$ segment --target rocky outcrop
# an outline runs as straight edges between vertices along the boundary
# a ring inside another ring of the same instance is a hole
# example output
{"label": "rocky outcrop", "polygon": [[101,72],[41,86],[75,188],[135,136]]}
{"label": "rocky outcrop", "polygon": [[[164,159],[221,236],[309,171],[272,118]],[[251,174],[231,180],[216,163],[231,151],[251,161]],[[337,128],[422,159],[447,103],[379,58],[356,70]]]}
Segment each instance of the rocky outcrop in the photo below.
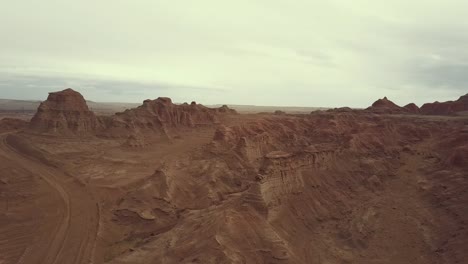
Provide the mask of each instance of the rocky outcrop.
{"label": "rocky outcrop", "polygon": [[458,100],[454,101],[450,101],[439,103],[441,102],[428,103],[424,104],[421,108],[421,112],[422,114],[431,115],[451,115],[460,112],[468,111],[468,94],[465,95],[460,97]]}
{"label": "rocky outcrop", "polygon": [[403,107],[397,105],[391,101],[386,97],[380,99],[375,102],[369,107],[366,110],[373,113],[384,114],[414,114],[437,115],[452,115],[463,112],[468,112],[468,93],[455,101],[440,102],[428,103],[425,104],[420,108],[413,103],[408,104]]}
{"label": "rocky outcrop", "polygon": [[[350,130],[350,126],[357,126],[353,119],[354,114],[349,114],[343,113],[338,127],[338,120],[328,120],[329,114],[319,115],[314,115],[308,118],[302,119],[286,116],[282,118],[268,118],[256,121],[228,127],[226,126],[220,126],[215,133],[213,139],[213,144],[218,147],[224,150],[234,151],[241,157],[248,161],[257,164],[269,153],[273,155],[274,151],[288,149],[289,152],[304,152],[313,153],[313,149],[323,150],[323,146],[333,142],[334,145],[341,143],[345,144],[344,140],[349,140],[342,137],[343,130],[347,131]],[[328,126],[332,126],[335,128],[330,130]],[[345,123],[341,125],[341,120]]]}
{"label": "rocky outcrop", "polygon": [[217,108],[213,108],[213,109],[216,113],[233,114],[237,114],[237,111],[228,107],[227,105],[222,105],[221,107]]}
{"label": "rocky outcrop", "polygon": [[383,114],[420,114],[420,109],[416,104],[412,103],[410,103],[402,107],[399,106],[390,100],[386,97],[382,98],[384,99],[379,99],[375,102],[368,108],[366,110],[374,113]]}
{"label": "rocky outcrop", "polygon": [[373,103],[371,107],[378,108],[400,108],[400,107],[391,101],[386,97],[382,98],[384,99],[379,99],[375,102]]}
{"label": "rocky outcrop", "polygon": [[348,107],[340,107],[338,108],[329,109],[325,112],[334,113],[338,113],[353,112],[354,110],[352,108]]}
{"label": "rocky outcrop", "polygon": [[410,103],[408,104],[403,107],[406,111],[407,112],[413,114],[418,114],[420,113],[420,109],[417,105],[413,103]]}
{"label": "rocky outcrop", "polygon": [[260,122],[256,122],[228,127],[224,126],[220,126],[215,133],[213,140],[217,143],[237,152],[242,157],[251,162],[256,162],[268,153],[277,149],[280,148],[281,144],[278,140],[278,138],[285,137],[295,137],[292,133],[288,135],[288,127],[281,123],[278,123],[273,120],[263,120]]}
{"label": "rocky outcrop", "polygon": [[23,120],[11,118],[4,118],[0,120],[0,132],[4,132],[9,131],[19,130],[24,128],[27,127],[28,122]]}
{"label": "rocky outcrop", "polygon": [[156,133],[170,135],[169,130],[174,129],[192,128],[200,126],[215,124],[219,123],[220,116],[230,114],[236,114],[235,110],[230,109],[225,105],[219,108],[209,108],[197,103],[193,102],[190,105],[186,103],[180,105],[174,104],[170,98],[164,97],[160,97],[154,100],[145,100],[142,105],[136,108],[127,110],[123,112],[115,114],[107,123],[107,134],[114,136],[127,136],[129,131],[133,133]]}
{"label": "rocky outcrop", "polygon": [[274,219],[276,215],[275,209],[281,204],[281,200],[291,194],[301,193],[304,187],[304,184],[300,168],[301,162],[295,159],[292,154],[282,151],[275,151],[267,154],[260,169],[259,178],[261,182],[260,187],[260,191],[267,207],[269,208],[269,218]]}
{"label": "rocky outcrop", "polygon": [[93,132],[101,126],[97,118],[93,112],[89,110],[85,100],[81,94],[71,89],[67,89],[62,91],[49,93],[47,100],[41,103],[35,115],[30,122],[30,126],[31,130],[42,133],[75,134],[85,134]]}
{"label": "rocky outcrop", "polygon": [[373,105],[365,110],[367,110],[374,113],[385,114],[390,114],[401,113],[405,112],[405,109],[397,105],[391,101],[386,97],[382,98],[384,99],[379,99],[372,104]]}
{"label": "rocky outcrop", "polygon": [[195,102],[189,104],[185,103],[180,105],[174,104],[170,98],[164,97],[160,97],[154,100],[145,100],[141,106],[118,113],[112,116],[103,116],[97,117],[88,107],[85,100],[81,94],[71,89],[67,89],[62,91],[50,93],[46,101],[40,104],[36,114],[32,119],[30,125],[31,130],[38,133],[59,134],[75,134],[97,135],[102,136],[128,138],[127,142],[123,145],[134,146],[146,145],[139,140],[141,139],[131,135],[142,135],[146,133],[150,133],[169,136],[169,130],[176,129],[192,128],[205,125],[217,124],[222,116],[227,115],[236,114],[236,111],[224,105],[218,108],[209,108]]}
{"label": "rocky outcrop", "polygon": [[267,206],[270,210],[270,219],[274,217],[274,212],[277,206],[281,205],[281,200],[286,198],[287,196],[297,194],[302,192],[304,187],[303,171],[312,168],[321,168],[326,167],[333,163],[336,149],[331,149],[322,145],[312,145],[295,153],[290,153],[283,151],[273,151],[265,155],[261,163],[258,176],[257,177],[260,183],[262,196]]}
{"label": "rocky outcrop", "polygon": [[143,148],[149,146],[149,145],[148,141],[147,143],[143,136],[134,134],[130,134],[132,135],[129,135],[125,142],[121,145],[124,147],[137,148]]}
{"label": "rocky outcrop", "polygon": [[468,143],[467,145],[458,147],[454,149],[452,153],[449,155],[445,161],[445,164],[449,166],[459,167],[466,168],[468,167]]}

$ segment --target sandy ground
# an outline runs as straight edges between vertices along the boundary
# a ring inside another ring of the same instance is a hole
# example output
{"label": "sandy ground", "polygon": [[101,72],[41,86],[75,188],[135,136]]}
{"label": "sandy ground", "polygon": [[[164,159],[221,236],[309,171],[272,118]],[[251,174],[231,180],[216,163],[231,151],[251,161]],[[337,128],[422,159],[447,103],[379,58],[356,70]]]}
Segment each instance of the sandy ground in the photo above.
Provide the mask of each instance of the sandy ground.
{"label": "sandy ground", "polygon": [[[467,169],[465,165],[447,161],[455,148],[467,144],[464,128],[468,121],[463,118],[414,118],[410,116],[298,115],[277,116],[265,115],[238,115],[222,121],[221,125],[238,131],[220,141],[213,140],[219,126],[205,127],[178,132],[172,139],[148,138],[148,146],[133,149],[123,145],[124,139],[89,137],[57,137],[32,134],[27,131],[11,131],[0,135],[0,263],[301,263],[335,264],[348,263],[418,263],[422,264],[465,263],[468,239],[466,227],[468,216],[466,209],[468,180]],[[273,151],[278,158],[266,158]],[[306,152],[311,146],[315,151]]]}
{"label": "sandy ground", "polygon": [[[87,263],[92,262],[95,257],[97,230],[99,226],[99,210],[98,205],[91,194],[77,180],[67,176],[64,172],[41,163],[31,158],[10,146],[7,139],[10,134],[2,134],[1,139],[1,162],[4,167],[2,175],[7,183],[11,181],[15,182],[22,178],[28,182],[28,190],[24,192],[22,184],[8,185],[8,191],[16,195],[20,195],[34,203],[34,209],[30,211],[23,207],[28,207],[32,205],[21,202],[18,207],[10,211],[11,203],[4,214],[6,224],[1,227],[8,232],[17,232],[17,238],[2,232],[3,242],[7,241],[11,249],[1,256],[5,263]],[[32,228],[28,231],[24,230],[24,225],[19,225],[15,218],[29,216],[31,219],[24,219],[25,223]],[[19,239],[24,236],[30,237],[26,245]],[[18,243],[11,247],[11,240],[17,239]],[[26,210],[26,212],[15,214],[14,210]],[[24,250],[19,249],[24,246]]]}

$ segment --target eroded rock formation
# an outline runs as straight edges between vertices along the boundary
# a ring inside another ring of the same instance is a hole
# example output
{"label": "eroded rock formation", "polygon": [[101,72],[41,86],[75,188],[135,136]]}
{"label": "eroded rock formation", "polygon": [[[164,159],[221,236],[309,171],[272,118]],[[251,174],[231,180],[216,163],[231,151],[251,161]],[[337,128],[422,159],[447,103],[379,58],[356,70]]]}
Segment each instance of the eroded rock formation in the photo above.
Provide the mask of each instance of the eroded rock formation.
{"label": "eroded rock formation", "polygon": [[407,112],[413,114],[420,114],[420,109],[417,105],[413,103],[410,103],[408,104],[403,107],[406,111]]}
{"label": "eroded rock formation", "polygon": [[391,101],[386,97],[379,99],[373,103],[371,107],[367,108],[367,110],[375,113],[379,113],[392,114],[405,112],[403,108],[397,105]]}
{"label": "eroded rock formation", "polygon": [[13,131],[22,129],[28,126],[28,122],[23,120],[12,118],[4,118],[0,120],[0,132]]}
{"label": "eroded rock formation", "polygon": [[[165,97],[161,97],[154,100],[145,100],[141,106],[118,113],[112,116],[102,116],[97,117],[88,107],[85,100],[81,94],[71,89],[67,89],[62,91],[50,93],[47,99],[40,105],[36,114],[30,122],[30,126],[31,130],[41,133],[64,134],[77,134],[98,135],[112,137],[122,137],[126,138],[132,135],[147,134],[157,134],[171,137],[170,131],[220,123],[218,119],[225,115],[236,114],[235,110],[230,109],[225,105],[219,108],[209,108],[193,102],[190,105],[186,103],[180,105],[174,104],[170,98]],[[135,137],[130,137],[127,145],[141,145]]]}
{"label": "eroded rock formation", "polygon": [[460,97],[458,100],[454,101],[450,101],[439,103],[441,102],[428,103],[424,104],[421,108],[421,112],[422,114],[431,115],[451,115],[460,112],[468,111],[468,94],[465,95]]}
{"label": "eroded rock formation", "polygon": [[89,110],[85,100],[81,94],[71,89],[67,89],[62,91],[49,93],[47,100],[41,103],[35,115],[30,122],[30,127],[34,132],[67,134],[71,133],[76,134],[84,134],[93,133],[100,128],[100,123],[94,113]]}
{"label": "eroded rock formation", "polygon": [[[26,168],[35,164],[44,177],[57,184],[71,184],[66,197],[75,202],[70,208],[73,218],[90,211],[85,221],[63,222],[74,227],[71,245],[79,251],[89,241],[97,241],[95,263],[186,263],[228,264],[233,263],[407,263],[423,264],[461,263],[468,258],[467,202],[468,124],[465,118],[392,115],[386,114],[416,111],[415,105],[400,108],[384,98],[372,106],[378,112],[355,110],[317,112],[309,115],[277,115],[271,114],[236,116],[227,108],[208,109],[195,103],[176,105],[167,98],[146,101],[142,106],[107,118],[98,118],[103,127],[102,131],[126,136],[118,139],[98,138],[45,137],[27,134],[27,141],[20,135],[6,137],[4,142],[26,155],[32,155],[42,162],[52,159],[59,160],[52,168],[25,160]],[[127,147],[144,147],[150,135],[180,131],[206,125],[194,133],[188,133],[175,140],[136,151]],[[14,176],[4,180],[10,174],[0,177],[0,186],[4,192],[12,188],[11,182],[17,177],[16,167],[11,167]],[[97,231],[82,232],[82,223],[91,220]],[[76,208],[87,194],[94,194],[89,206]],[[97,234],[95,239],[85,237],[75,243],[81,233]],[[48,207],[67,215],[60,203]],[[90,255],[85,260],[93,258],[93,245],[89,244]],[[0,150],[6,154],[14,155],[5,147]],[[7,244],[6,249],[18,248]],[[41,191],[45,196],[53,192]],[[7,143],[13,139],[19,144]],[[14,221],[5,221],[8,227]],[[75,192],[82,189],[90,193]],[[9,165],[4,161],[2,169]],[[4,159],[10,155],[0,155]]]}
{"label": "eroded rock formation", "polygon": [[194,128],[199,126],[210,125],[219,123],[219,118],[224,115],[229,114],[235,114],[235,111],[225,106],[218,108],[209,108],[193,102],[190,105],[186,103],[180,105],[174,104],[170,98],[165,97],[161,97],[154,100],[145,100],[142,105],[136,108],[127,110],[121,113],[117,113],[107,121],[106,133],[115,136],[125,136],[130,131],[137,133],[154,133],[169,136],[171,135],[170,131],[179,129]]}

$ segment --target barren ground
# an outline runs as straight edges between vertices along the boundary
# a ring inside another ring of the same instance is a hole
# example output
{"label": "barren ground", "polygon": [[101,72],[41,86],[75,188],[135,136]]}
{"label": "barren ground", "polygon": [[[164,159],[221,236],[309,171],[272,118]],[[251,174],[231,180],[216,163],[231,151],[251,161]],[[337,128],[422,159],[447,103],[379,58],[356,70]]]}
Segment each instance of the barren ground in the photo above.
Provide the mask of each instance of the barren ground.
{"label": "barren ground", "polygon": [[125,139],[90,136],[81,137],[49,136],[31,133],[27,130],[2,132],[0,145],[0,263],[304,263],[332,264],[351,263],[466,263],[468,246],[468,170],[467,163],[468,133],[466,117],[426,117],[386,115],[323,113],[312,115],[295,115],[249,114],[226,117],[219,125],[177,130],[172,138],[148,137],[146,146],[133,148],[124,145]]}

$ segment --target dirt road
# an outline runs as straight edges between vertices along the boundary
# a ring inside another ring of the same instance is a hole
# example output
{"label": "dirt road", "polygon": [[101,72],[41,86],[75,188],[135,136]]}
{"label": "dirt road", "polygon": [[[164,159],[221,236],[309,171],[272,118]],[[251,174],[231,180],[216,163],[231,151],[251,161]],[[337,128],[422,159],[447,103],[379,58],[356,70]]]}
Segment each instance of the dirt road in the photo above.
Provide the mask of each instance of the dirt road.
{"label": "dirt road", "polygon": [[[11,263],[25,263],[58,264],[65,263],[69,264],[88,263],[94,263],[97,237],[99,226],[99,211],[97,203],[83,185],[59,169],[46,165],[10,145],[7,140],[10,134],[1,134],[0,139],[0,161],[5,168],[3,174],[20,170],[40,178],[45,182],[44,186],[50,189],[49,193],[42,191],[43,195],[50,196],[33,202],[37,207],[48,206],[44,208],[40,208],[42,219],[37,219],[38,225],[30,236],[31,241],[23,241],[24,249],[21,254],[8,256],[8,250],[0,249],[5,255],[0,257],[0,263],[4,264]],[[8,245],[18,240],[13,234],[5,235],[0,234],[3,245]],[[16,229],[22,228],[12,221],[6,221],[6,225],[16,225]],[[20,218],[34,218],[34,216],[15,215]],[[19,203],[19,207],[24,206]],[[13,230],[8,228],[4,230]]]}

